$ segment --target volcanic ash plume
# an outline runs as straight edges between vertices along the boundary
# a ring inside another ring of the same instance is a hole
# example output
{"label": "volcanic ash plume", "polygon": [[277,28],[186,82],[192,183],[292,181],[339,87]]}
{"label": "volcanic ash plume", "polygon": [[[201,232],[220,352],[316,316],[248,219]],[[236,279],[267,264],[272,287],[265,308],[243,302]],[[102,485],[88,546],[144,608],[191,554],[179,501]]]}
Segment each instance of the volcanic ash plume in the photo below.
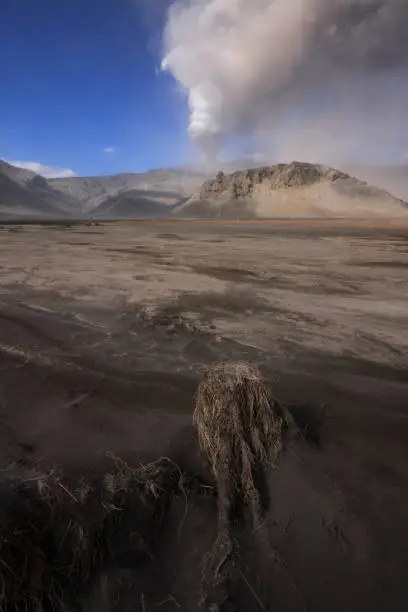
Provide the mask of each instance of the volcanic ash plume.
{"label": "volcanic ash plume", "polygon": [[296,108],[308,109],[313,100],[321,113],[325,104],[346,103],[348,116],[362,113],[365,87],[384,98],[384,87],[380,80],[393,73],[398,74],[395,81],[402,84],[401,75],[408,67],[408,0],[180,0],[170,8],[164,37],[165,51],[162,68],[171,72],[187,95],[190,112],[189,135],[200,142],[208,155],[214,157],[223,136],[248,130],[272,128]]}

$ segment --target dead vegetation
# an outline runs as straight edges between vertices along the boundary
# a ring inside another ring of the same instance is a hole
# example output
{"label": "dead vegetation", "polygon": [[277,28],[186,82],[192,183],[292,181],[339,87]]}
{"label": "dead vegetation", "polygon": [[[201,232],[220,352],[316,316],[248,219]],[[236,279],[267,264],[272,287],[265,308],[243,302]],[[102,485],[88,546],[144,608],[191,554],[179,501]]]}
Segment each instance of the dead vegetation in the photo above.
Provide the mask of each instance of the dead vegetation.
{"label": "dead vegetation", "polygon": [[171,497],[179,488],[181,475],[177,466],[169,460],[162,459],[155,463],[133,469],[120,460],[115,460],[111,471],[99,482],[80,482],[73,486],[68,483],[56,472],[46,474],[12,465],[0,473],[0,612],[72,612],[82,610],[83,603],[92,586],[106,568],[117,566],[132,566],[152,555],[155,539],[159,533]]}
{"label": "dead vegetation", "polygon": [[[0,612],[84,612],[84,603],[108,572],[117,568],[141,568],[143,563],[154,559],[156,546],[173,498],[181,494],[186,502],[186,513],[189,493],[206,487],[192,474],[183,473],[171,459],[163,458],[153,463],[132,468],[125,461],[111,455],[111,469],[101,477],[71,482],[55,471],[47,474],[13,464],[0,473]],[[253,537],[268,551],[270,546],[265,526],[265,512],[269,505],[267,470],[276,466],[293,427],[287,408],[273,397],[258,368],[242,362],[217,363],[207,371],[198,387],[193,421],[196,428],[200,447],[210,464],[216,481],[218,508],[217,539],[203,566],[203,599],[211,610],[224,609],[210,606],[230,603],[231,583],[240,573],[236,561],[241,554],[240,535],[249,526],[246,517],[249,509],[250,529]]]}
{"label": "dead vegetation", "polygon": [[220,528],[224,529],[231,519],[231,511],[239,506],[241,502],[250,506],[255,527],[262,521],[263,512],[266,508],[265,468],[275,466],[284,444],[284,434],[288,427],[284,410],[272,396],[261,374],[258,369],[245,363],[234,362],[217,364],[208,370],[198,388],[193,419],[197,431],[200,446],[210,462],[217,481],[220,510]]}
{"label": "dead vegetation", "polygon": [[217,538],[211,554],[204,559],[203,588],[203,597],[210,609],[218,610],[223,605],[231,605],[229,597],[230,583],[234,579],[236,558],[239,548],[236,538],[238,524],[245,528],[245,508],[249,507],[253,533],[262,546],[268,548],[268,540],[265,530],[264,516],[269,504],[267,469],[276,466],[290,428],[286,411],[272,395],[261,373],[257,368],[241,361],[216,364],[206,372],[198,388],[193,419],[198,435],[199,445],[210,463],[217,483],[218,499],[218,527]]}

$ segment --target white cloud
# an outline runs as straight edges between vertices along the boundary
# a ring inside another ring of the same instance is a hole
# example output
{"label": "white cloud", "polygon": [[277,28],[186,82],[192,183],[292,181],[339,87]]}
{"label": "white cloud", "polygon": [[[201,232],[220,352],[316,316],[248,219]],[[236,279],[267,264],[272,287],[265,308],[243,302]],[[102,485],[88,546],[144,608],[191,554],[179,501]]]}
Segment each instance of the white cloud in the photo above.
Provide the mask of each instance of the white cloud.
{"label": "white cloud", "polygon": [[116,152],[116,148],[114,147],[107,147],[103,149],[103,152],[107,154],[112,154]]}
{"label": "white cloud", "polygon": [[66,169],[50,167],[37,162],[10,161],[7,162],[12,165],[24,169],[31,171],[44,177],[48,179],[55,178],[67,178],[76,176],[76,173],[71,169]]}

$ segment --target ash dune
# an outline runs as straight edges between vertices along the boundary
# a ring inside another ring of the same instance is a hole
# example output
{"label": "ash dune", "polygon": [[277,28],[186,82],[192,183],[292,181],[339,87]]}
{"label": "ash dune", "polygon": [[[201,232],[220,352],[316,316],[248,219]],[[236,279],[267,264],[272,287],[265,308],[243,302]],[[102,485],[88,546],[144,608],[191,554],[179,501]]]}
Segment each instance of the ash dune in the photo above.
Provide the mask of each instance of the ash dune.
{"label": "ash dune", "polygon": [[198,192],[175,208],[174,213],[180,216],[191,217],[244,218],[271,218],[282,217],[297,218],[320,217],[398,217],[408,215],[408,204],[396,198],[384,190],[370,186],[366,183],[343,172],[326,166],[299,162],[293,162],[234,172],[229,175],[219,172],[214,180],[206,181]]}

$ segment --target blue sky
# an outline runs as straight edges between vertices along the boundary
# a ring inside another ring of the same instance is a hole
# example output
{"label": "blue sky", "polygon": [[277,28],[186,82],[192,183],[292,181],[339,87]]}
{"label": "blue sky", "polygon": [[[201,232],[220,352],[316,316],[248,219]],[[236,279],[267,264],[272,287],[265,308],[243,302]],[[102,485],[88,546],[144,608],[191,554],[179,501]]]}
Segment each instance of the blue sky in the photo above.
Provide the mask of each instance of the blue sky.
{"label": "blue sky", "polygon": [[[173,166],[193,160],[198,154],[187,138],[188,112],[186,101],[172,76],[159,71],[161,56],[161,38],[170,0],[1,0],[0,37],[1,78],[0,85],[0,158],[13,162],[23,162],[25,166],[47,176],[62,174],[94,175],[143,171],[156,167]],[[341,156],[345,161],[364,160],[368,163],[403,163],[408,161],[408,135],[407,127],[408,89],[406,72],[389,73],[381,87],[375,82],[371,91],[363,82],[363,104],[353,121],[318,115],[322,91],[316,91],[310,109],[303,99],[287,112],[293,114],[293,119],[274,126],[260,143],[253,141],[250,134],[236,134],[224,143],[223,150],[227,157],[245,156],[263,150],[271,160],[282,161],[297,159],[335,163]]]}
{"label": "blue sky", "polygon": [[[183,162],[187,158],[189,145],[186,133],[186,107],[172,77],[158,72],[160,61],[160,39],[165,11],[142,13],[139,8],[154,0],[72,0],[65,2],[50,0],[2,0],[0,27],[0,56],[2,60],[2,72],[0,98],[0,158],[38,163],[55,168],[71,169],[81,175],[139,171]],[[161,0],[161,10],[167,1]]]}

